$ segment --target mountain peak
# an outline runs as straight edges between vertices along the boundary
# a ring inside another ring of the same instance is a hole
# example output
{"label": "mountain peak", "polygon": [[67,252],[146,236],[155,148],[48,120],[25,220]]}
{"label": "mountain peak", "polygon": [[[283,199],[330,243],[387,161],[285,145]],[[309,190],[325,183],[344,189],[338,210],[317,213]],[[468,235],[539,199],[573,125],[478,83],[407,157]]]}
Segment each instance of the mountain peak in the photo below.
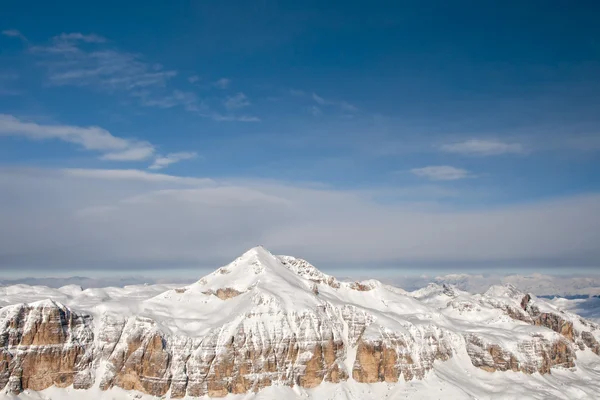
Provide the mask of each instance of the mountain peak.
{"label": "mountain peak", "polygon": [[244,252],[239,258],[245,259],[252,258],[262,258],[271,259],[276,258],[272,253],[263,246],[262,245],[258,245],[258,246],[253,247]]}
{"label": "mountain peak", "polygon": [[293,293],[292,298],[296,299],[304,293],[311,297],[314,295],[310,291],[310,285],[308,281],[291,270],[280,257],[274,255],[263,246],[256,246],[249,249],[230,263],[221,267],[199,280],[194,286],[196,291],[206,294],[216,294],[221,298],[236,297],[241,294],[249,292],[267,292],[279,297],[286,293]]}
{"label": "mountain peak", "polygon": [[245,269],[252,269],[256,275],[264,272],[265,268],[271,269],[281,267],[281,261],[263,246],[259,245],[248,250],[229,264],[214,271],[222,274],[226,274],[232,272],[241,268]]}

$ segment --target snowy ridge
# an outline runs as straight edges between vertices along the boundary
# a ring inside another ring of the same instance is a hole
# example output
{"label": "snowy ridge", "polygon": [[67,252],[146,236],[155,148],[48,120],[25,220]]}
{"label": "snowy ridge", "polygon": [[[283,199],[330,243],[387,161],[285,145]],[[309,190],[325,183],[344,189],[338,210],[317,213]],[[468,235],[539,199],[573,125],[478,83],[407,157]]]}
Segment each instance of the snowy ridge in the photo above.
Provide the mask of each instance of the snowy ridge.
{"label": "snowy ridge", "polygon": [[[162,285],[82,290],[74,285],[56,289],[24,286],[0,288],[0,319],[0,356],[12,362],[0,367],[0,384],[6,393],[20,393],[23,398],[78,398],[82,397],[128,399],[130,391],[169,398],[244,396],[255,393],[256,398],[282,397],[347,399],[412,398],[437,398],[440,390],[454,398],[507,398],[498,388],[510,384],[509,397],[532,398],[591,398],[600,388],[600,326],[509,285],[494,286],[481,294],[471,294],[448,284],[433,284],[410,293],[374,280],[342,283],[304,260],[288,256],[276,256],[258,246],[189,286]],[[46,373],[53,379],[25,379]],[[77,354],[76,363],[57,362],[73,358]],[[50,366],[38,361],[50,356]],[[60,355],[49,351],[60,347]],[[65,367],[56,371],[55,363]]]}

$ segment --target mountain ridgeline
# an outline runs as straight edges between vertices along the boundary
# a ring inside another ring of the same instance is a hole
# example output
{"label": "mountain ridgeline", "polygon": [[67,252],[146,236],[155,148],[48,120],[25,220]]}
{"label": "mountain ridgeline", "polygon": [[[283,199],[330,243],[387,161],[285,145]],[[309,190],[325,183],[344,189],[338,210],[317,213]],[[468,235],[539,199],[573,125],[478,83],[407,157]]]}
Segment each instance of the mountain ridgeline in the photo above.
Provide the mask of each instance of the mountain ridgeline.
{"label": "mountain ridgeline", "polygon": [[286,256],[275,256],[262,247],[255,247],[232,262],[188,286],[172,288],[150,298],[126,303],[75,290],[65,305],[55,299],[7,305],[0,309],[0,388],[15,395],[26,390],[38,391],[52,386],[86,390],[94,387],[104,391],[114,387],[173,398],[201,396],[222,397],[230,393],[257,392],[272,385],[314,388],[326,382],[391,383],[424,379],[436,365],[458,360],[488,373],[551,374],[556,369],[570,371],[578,366],[580,356],[600,358],[600,327],[509,285],[492,287],[483,294],[469,294],[452,286],[433,284],[411,293],[376,281],[342,282],[320,271],[304,260]]}

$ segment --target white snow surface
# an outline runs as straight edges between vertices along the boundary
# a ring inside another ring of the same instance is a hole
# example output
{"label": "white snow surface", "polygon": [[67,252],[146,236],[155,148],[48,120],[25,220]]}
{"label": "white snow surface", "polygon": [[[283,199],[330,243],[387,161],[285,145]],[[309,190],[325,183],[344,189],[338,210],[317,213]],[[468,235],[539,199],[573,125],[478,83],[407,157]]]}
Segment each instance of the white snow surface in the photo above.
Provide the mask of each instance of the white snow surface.
{"label": "white snow surface", "polygon": [[[577,352],[576,368],[553,368],[551,374],[544,375],[515,372],[487,372],[474,366],[467,354],[464,335],[471,333],[518,354],[518,343],[539,335],[551,340],[559,334],[549,329],[510,318],[500,307],[505,306],[518,307],[524,294],[511,285],[494,286],[482,294],[470,294],[451,285],[432,284],[413,293],[372,280],[359,283],[341,282],[321,272],[306,261],[287,256],[275,256],[262,247],[255,247],[232,262],[188,286],[170,285],[136,285],[119,288],[83,289],[72,285],[56,289],[40,286],[16,285],[0,288],[0,308],[11,304],[28,303],[50,299],[93,317],[94,323],[110,316],[148,318],[156,323],[156,328],[167,334],[199,338],[220,327],[233,329],[244,322],[248,315],[258,316],[265,327],[274,326],[277,320],[295,314],[328,312],[350,306],[369,314],[376,323],[369,325],[362,338],[375,337],[385,331],[415,336],[424,329],[442,330],[449,335],[454,355],[447,361],[436,361],[423,380],[400,381],[396,384],[379,383],[371,384],[358,383],[351,378],[344,382],[335,384],[325,382],[313,389],[275,385],[247,395],[228,395],[226,399],[329,399],[333,400],[396,399],[595,399],[600,391],[600,358],[587,349]],[[116,388],[101,392],[97,385],[87,390],[50,388],[40,392],[27,391],[18,395],[0,394],[0,399],[62,400],[79,399],[151,399],[155,397]],[[564,309],[566,303],[545,301],[531,296],[539,310],[561,313],[578,328],[580,317]],[[350,370],[357,352],[348,339],[348,323],[339,328],[347,349],[345,365]],[[219,289],[229,289],[233,295],[225,300],[216,296]],[[295,329],[293,318],[288,318],[290,329]],[[600,341],[600,333],[595,334]]]}

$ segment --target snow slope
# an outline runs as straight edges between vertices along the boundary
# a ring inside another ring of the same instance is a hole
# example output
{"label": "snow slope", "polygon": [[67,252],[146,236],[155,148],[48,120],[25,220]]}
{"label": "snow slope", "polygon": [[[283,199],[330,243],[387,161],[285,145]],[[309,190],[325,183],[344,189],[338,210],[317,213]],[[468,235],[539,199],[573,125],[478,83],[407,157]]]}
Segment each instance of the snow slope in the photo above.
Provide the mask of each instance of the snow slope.
{"label": "snow slope", "polygon": [[[306,261],[287,256],[276,256],[257,246],[230,263],[190,285],[145,285],[83,290],[75,285],[55,289],[39,286],[16,285],[0,288],[0,305],[8,310],[16,304],[29,303],[34,310],[38,301],[49,299],[92,317],[94,333],[94,384],[87,390],[51,387],[38,392],[26,389],[17,396],[5,391],[0,398],[41,399],[144,399],[157,398],[138,391],[165,390],[164,397],[170,399],[178,389],[186,398],[205,397],[207,393],[221,393],[232,399],[312,398],[317,399],[528,399],[593,399],[600,390],[600,348],[594,348],[594,341],[600,341],[600,327],[566,310],[556,301],[550,302],[530,296],[510,285],[495,286],[480,294],[470,294],[451,285],[435,284],[410,292],[372,280],[360,282],[343,282],[323,273]],[[145,353],[155,352],[137,390],[124,390],[132,373],[126,359],[135,355],[128,350],[135,341],[141,342]],[[230,376],[246,374],[237,394],[227,394],[221,381],[220,362],[226,363]],[[158,347],[147,347],[157,336],[164,342]],[[298,354],[290,356],[291,346],[296,346]]]}

